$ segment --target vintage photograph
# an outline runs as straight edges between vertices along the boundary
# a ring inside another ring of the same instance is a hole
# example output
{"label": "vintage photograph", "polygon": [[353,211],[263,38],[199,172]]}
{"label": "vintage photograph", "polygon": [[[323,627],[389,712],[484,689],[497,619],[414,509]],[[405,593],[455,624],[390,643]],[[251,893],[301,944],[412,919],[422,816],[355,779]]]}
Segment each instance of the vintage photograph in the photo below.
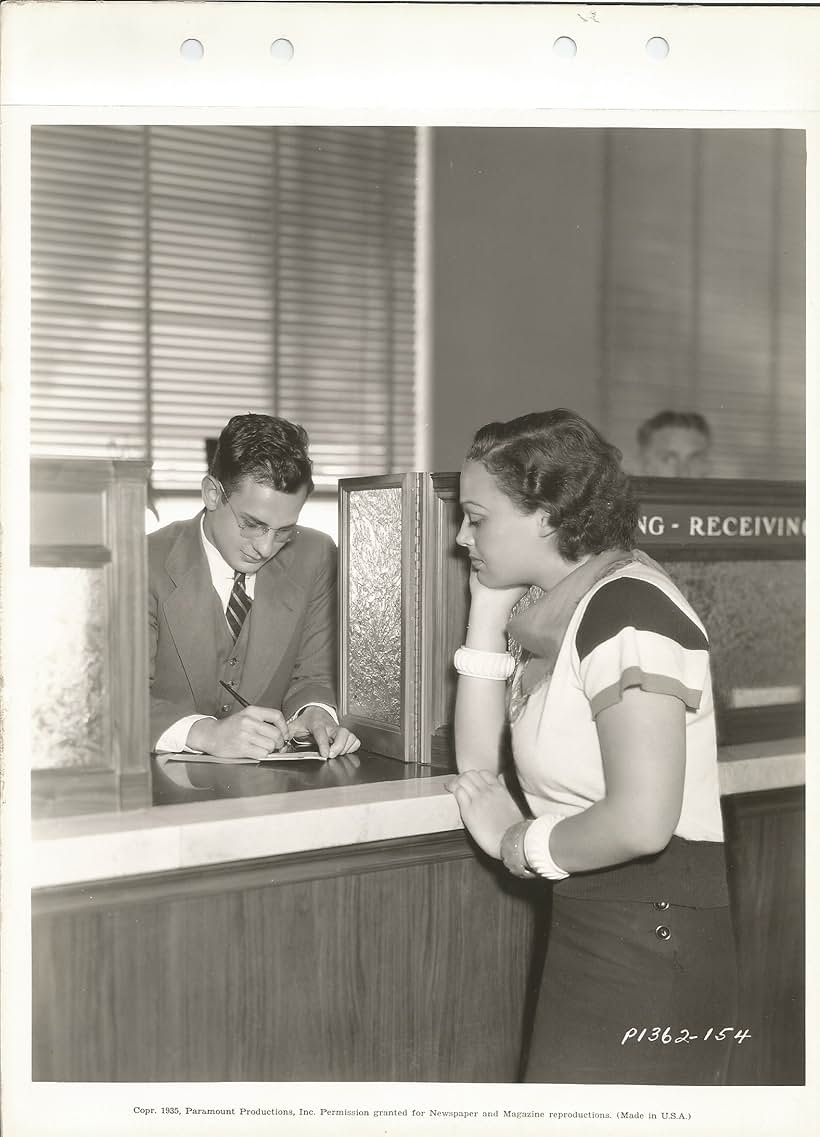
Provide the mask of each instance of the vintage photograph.
{"label": "vintage photograph", "polygon": [[31,126],[31,542],[32,1080],[41,1083],[430,1083],[658,1086],[800,1086],[805,1083],[804,918],[806,267],[806,132],[783,127],[46,124]]}

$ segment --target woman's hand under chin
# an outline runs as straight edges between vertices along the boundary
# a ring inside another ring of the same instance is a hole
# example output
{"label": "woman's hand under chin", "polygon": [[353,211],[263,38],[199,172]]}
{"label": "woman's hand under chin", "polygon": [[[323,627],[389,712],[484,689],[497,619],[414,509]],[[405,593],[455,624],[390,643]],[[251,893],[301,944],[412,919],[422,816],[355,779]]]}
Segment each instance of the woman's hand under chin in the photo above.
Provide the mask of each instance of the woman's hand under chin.
{"label": "woman's hand under chin", "polygon": [[481,582],[479,578],[480,569],[471,566],[469,581],[471,596],[475,598],[487,594],[491,597],[498,598],[509,598],[511,608],[528,590],[528,586],[496,587],[491,587]]}
{"label": "woman's hand under chin", "polygon": [[469,580],[471,599],[471,624],[475,616],[493,619],[500,621],[505,625],[512,609],[515,605],[528,591],[527,586],[519,586],[507,588],[492,588],[485,585],[478,579],[478,572],[471,568]]}
{"label": "woman's hand under chin", "polygon": [[465,826],[483,851],[496,859],[500,859],[501,840],[506,830],[512,825],[525,819],[506,786],[502,775],[495,775],[485,770],[469,770],[446,783],[446,788],[455,796]]}
{"label": "woman's hand under chin", "polygon": [[470,568],[470,597],[474,604],[477,599],[479,604],[493,605],[497,607],[507,607],[507,613],[530,590],[525,584],[511,588],[491,588],[486,584],[482,584],[479,578],[480,569]]}

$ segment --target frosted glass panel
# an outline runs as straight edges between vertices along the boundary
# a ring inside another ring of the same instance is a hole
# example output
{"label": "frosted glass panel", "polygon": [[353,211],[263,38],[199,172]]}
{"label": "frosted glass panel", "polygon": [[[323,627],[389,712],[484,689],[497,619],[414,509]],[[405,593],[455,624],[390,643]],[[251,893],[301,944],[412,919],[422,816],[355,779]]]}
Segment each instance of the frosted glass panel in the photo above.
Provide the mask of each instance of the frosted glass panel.
{"label": "frosted glass panel", "polygon": [[805,565],[803,561],[749,561],[719,562],[674,562],[665,566],[703,621],[710,638],[715,702],[718,708],[765,706],[802,702],[805,688]]}
{"label": "frosted glass panel", "polygon": [[401,723],[401,488],[354,491],[349,498],[350,548],[348,670],[348,709],[352,713],[373,718],[398,728]]}
{"label": "frosted glass panel", "polygon": [[33,683],[32,702],[32,768],[37,769],[110,767],[112,763],[105,746],[105,568],[51,567],[30,568],[32,591],[31,595],[32,633],[30,644]]}
{"label": "frosted glass panel", "polygon": [[[763,561],[735,561],[668,562],[663,566],[685,595],[705,625],[710,640],[714,703],[719,710],[801,703],[805,693],[805,563],[801,560]],[[544,594],[534,586],[513,611],[524,609]],[[510,649],[518,659],[520,645],[511,640]]]}

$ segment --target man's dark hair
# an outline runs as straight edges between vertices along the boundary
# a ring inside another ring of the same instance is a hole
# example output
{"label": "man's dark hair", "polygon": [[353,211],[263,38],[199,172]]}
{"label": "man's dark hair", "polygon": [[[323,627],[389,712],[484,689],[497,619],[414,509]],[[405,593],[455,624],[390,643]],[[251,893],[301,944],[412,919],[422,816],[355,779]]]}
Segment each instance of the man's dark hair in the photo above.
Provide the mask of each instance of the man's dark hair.
{"label": "man's dark hair", "polygon": [[574,562],[584,555],[617,548],[630,549],[634,546],[639,510],[631,492],[629,480],[620,466],[621,453],[588,422],[572,410],[558,409],[525,415],[509,421],[486,424],[476,434],[465,459],[482,463],[523,514],[544,508],[558,534],[558,548],[563,558]]}
{"label": "man's dark hair", "polygon": [[306,486],[309,493],[314,487],[312,476],[312,462],[308,455],[308,436],[303,427],[281,418],[260,414],[249,413],[232,417],[220,434],[211,463],[209,473],[220,481],[228,497],[244,479],[248,479],[285,493],[294,493]]}
{"label": "man's dark hair", "polygon": [[642,450],[648,446],[655,432],[669,427],[695,430],[703,435],[707,441],[711,441],[711,430],[705,417],[697,412],[685,412],[670,410],[662,410],[641,424],[637,432],[637,439],[639,446]]}

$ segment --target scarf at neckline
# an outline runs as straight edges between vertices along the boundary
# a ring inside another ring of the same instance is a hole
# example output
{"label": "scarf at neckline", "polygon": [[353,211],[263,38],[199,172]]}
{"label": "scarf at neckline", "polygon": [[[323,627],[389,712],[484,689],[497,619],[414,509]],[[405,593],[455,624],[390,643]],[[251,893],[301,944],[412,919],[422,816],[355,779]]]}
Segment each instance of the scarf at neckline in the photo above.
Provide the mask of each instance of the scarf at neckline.
{"label": "scarf at neckline", "polygon": [[509,717],[511,722],[518,718],[532,693],[550,680],[558,653],[575,610],[582,599],[599,581],[631,563],[637,562],[655,569],[668,579],[668,575],[662,567],[640,550],[614,549],[595,554],[574,569],[548,592],[512,616],[507,627],[508,635],[521,646],[521,657],[512,678],[509,694]]}

